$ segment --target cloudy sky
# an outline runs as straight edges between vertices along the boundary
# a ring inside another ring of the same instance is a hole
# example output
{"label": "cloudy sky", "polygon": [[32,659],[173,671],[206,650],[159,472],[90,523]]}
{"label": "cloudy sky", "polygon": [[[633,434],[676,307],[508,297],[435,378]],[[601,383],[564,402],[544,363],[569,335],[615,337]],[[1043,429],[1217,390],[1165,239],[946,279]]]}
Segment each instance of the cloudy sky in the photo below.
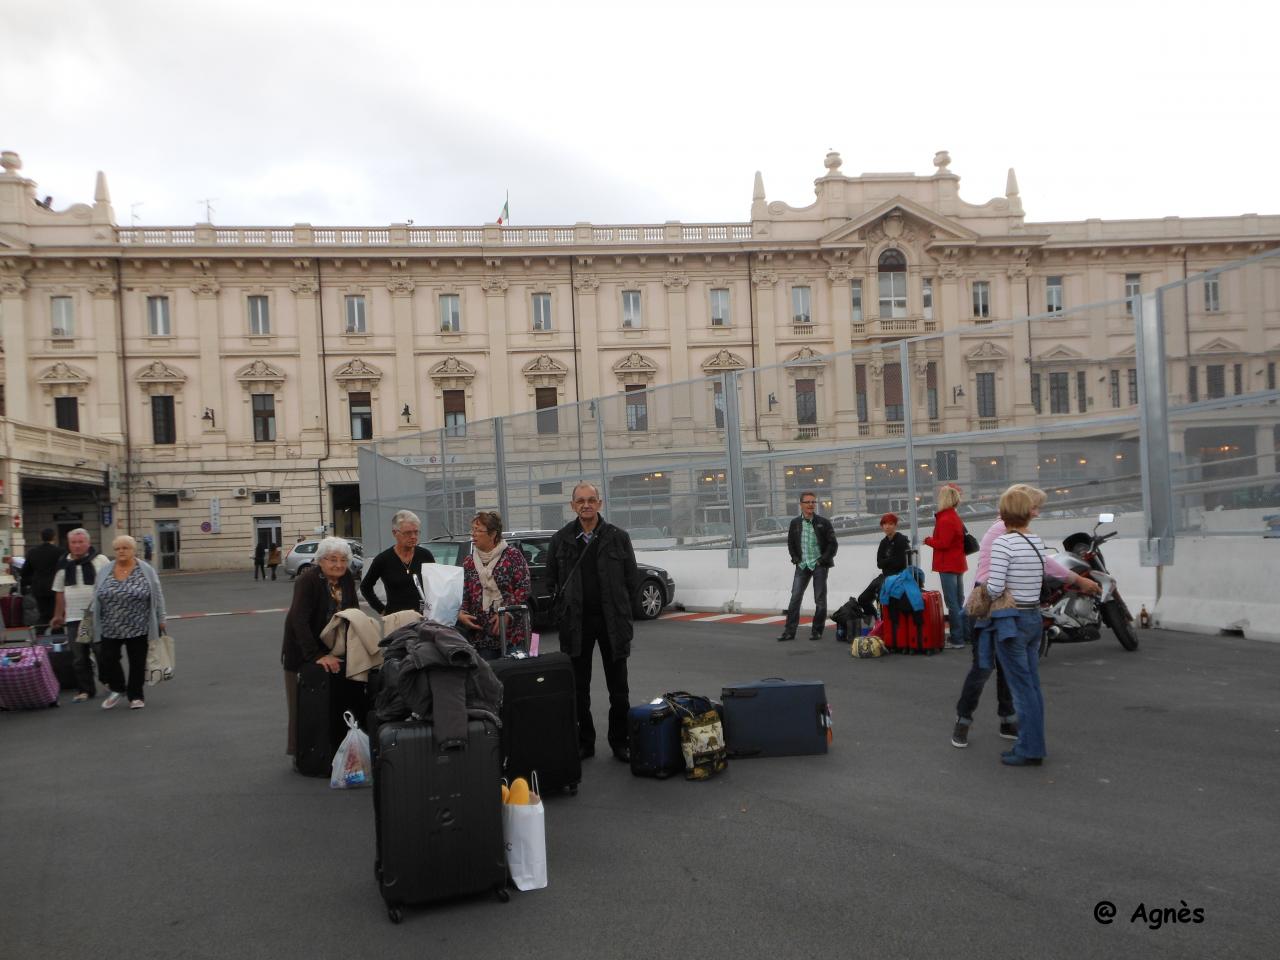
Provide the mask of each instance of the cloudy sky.
{"label": "cloudy sky", "polygon": [[1280,7],[1264,0],[1058,3],[919,0],[880,4],[802,0],[481,3],[300,0],[4,0],[0,3],[1,149],[14,149],[56,208],[92,199],[94,172],[106,170],[120,223],[189,224],[204,219],[203,198],[212,198],[213,222],[225,224],[475,224],[495,220],[507,190],[515,224],[742,221],[748,219],[753,173],[762,170],[769,199],[807,205],[828,148],[842,152],[845,174],[873,171],[931,172],[934,151],[948,148],[966,200],[979,203],[1003,193],[1007,168],[1016,167],[1029,220],[1280,213],[1280,125],[1273,52]]}

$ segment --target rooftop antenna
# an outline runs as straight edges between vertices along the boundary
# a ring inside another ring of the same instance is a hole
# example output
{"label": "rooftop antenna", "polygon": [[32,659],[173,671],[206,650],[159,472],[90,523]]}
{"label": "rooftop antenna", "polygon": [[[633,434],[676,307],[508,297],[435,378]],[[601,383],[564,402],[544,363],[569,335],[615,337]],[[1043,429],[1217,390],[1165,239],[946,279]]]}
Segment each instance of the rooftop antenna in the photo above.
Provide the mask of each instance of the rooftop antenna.
{"label": "rooftop antenna", "polygon": [[135,202],[130,204],[130,213],[131,227],[137,227],[140,221],[139,215],[137,209],[144,205],[144,202]]}
{"label": "rooftop antenna", "polygon": [[205,205],[206,216],[205,221],[207,223],[212,223],[212,215],[214,208],[211,204],[219,198],[205,198],[196,202]]}

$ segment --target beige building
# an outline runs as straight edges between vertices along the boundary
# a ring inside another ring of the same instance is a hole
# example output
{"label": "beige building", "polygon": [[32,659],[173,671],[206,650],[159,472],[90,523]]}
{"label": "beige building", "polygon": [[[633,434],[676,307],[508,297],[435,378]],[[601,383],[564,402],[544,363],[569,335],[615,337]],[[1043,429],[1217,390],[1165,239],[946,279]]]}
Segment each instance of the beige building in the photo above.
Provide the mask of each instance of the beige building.
{"label": "beige building", "polygon": [[[421,227],[214,226],[122,227],[116,224],[105,177],[99,173],[93,203],[46,208],[15,153],[5,152],[0,180],[0,329],[3,333],[4,507],[0,529],[17,546],[41,525],[86,526],[106,540],[116,529],[153,537],[166,568],[246,567],[255,537],[291,541],[321,529],[360,535],[356,450],[361,443],[442,428],[461,434],[467,422],[703,377],[724,370],[800,361],[753,378],[747,405],[759,438],[772,446],[855,443],[902,433],[903,389],[910,390],[919,431],[939,434],[1026,424],[1071,413],[1131,408],[1136,402],[1130,296],[1280,245],[1280,216],[1028,223],[1012,170],[1005,195],[977,205],[963,201],[946,152],[936,155],[933,172],[845,175],[833,152],[808,207],[768,201],[758,173],[747,222],[714,224]],[[1225,275],[1191,291],[1170,383],[1175,402],[1273,385],[1280,348],[1280,262],[1242,284]],[[963,334],[916,350],[905,385],[892,352],[823,357],[934,331]],[[983,331],[999,321],[1058,311],[1062,320]],[[1250,437],[1257,454],[1276,449],[1271,430]]]}

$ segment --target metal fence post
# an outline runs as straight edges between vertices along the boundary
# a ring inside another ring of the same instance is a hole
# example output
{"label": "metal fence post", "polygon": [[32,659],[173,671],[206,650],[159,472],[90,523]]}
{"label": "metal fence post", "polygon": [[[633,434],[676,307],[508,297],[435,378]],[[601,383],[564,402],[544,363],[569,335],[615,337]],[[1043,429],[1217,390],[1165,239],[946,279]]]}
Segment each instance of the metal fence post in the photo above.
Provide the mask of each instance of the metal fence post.
{"label": "metal fence post", "polygon": [[909,354],[909,341],[904,340],[899,343],[904,425],[905,454],[907,466],[908,496],[911,521],[911,545],[918,548],[918,517],[913,439],[913,409],[912,405]]}
{"label": "metal fence post", "polygon": [[730,501],[732,536],[728,557],[728,567],[746,569],[749,565],[749,551],[747,543],[747,514],[738,390],[739,374],[735,371],[726,371],[722,376],[722,388],[725,404],[724,410],[727,454],[728,489]]}
{"label": "metal fence post", "polygon": [[444,525],[447,533],[452,536],[453,527],[452,508],[452,500],[450,492],[447,465],[447,434],[448,428],[440,428],[440,452],[441,486],[443,498],[443,509]]}
{"label": "metal fence post", "polygon": [[493,429],[495,452],[496,481],[498,505],[498,511],[508,528],[512,527],[508,498],[508,491],[506,473],[503,423],[504,418],[496,416],[493,420]]}
{"label": "metal fence post", "polygon": [[1162,291],[1133,298],[1140,409],[1140,456],[1142,463],[1142,489],[1146,539],[1140,546],[1140,563],[1144,566],[1172,565],[1174,556],[1174,528],[1167,385]]}
{"label": "metal fence post", "polygon": [[600,472],[600,495],[602,500],[608,503],[608,491],[607,458],[605,448],[604,412],[603,404],[600,400],[590,401],[591,407],[595,414],[597,434],[598,453]]}

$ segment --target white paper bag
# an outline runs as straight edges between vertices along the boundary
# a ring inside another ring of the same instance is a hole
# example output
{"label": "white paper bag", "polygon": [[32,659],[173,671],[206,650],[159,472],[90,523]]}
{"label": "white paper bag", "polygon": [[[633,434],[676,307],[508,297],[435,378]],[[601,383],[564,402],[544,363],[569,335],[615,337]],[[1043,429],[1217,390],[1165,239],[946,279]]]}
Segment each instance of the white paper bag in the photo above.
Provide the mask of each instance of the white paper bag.
{"label": "white paper bag", "polygon": [[175,655],[173,638],[165,632],[149,643],[145,666],[146,685],[154,686],[164,681],[173,679],[175,669]]}
{"label": "white paper bag", "polygon": [[454,626],[463,601],[464,575],[462,567],[443,564],[432,563],[421,565],[421,592],[424,606],[423,613],[425,618],[448,626]]}
{"label": "white paper bag", "polygon": [[547,887],[547,866],[545,844],[545,827],[544,808],[539,795],[532,794],[537,797],[537,803],[523,804],[502,804],[506,859],[513,882],[520,891],[541,889]]}

